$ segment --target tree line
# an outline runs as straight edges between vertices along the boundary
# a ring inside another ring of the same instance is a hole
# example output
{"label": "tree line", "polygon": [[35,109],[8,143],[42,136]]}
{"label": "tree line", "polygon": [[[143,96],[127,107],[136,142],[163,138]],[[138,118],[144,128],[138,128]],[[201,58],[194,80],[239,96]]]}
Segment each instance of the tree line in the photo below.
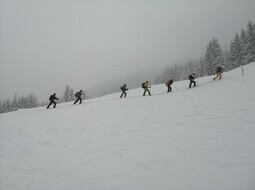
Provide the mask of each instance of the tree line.
{"label": "tree line", "polygon": [[[255,23],[249,21],[247,25],[246,29],[242,29],[240,33],[236,33],[230,45],[229,49],[223,51],[217,38],[212,38],[206,48],[205,55],[198,60],[190,60],[185,63],[180,65],[175,64],[167,67],[162,73],[155,76],[150,76],[146,73],[141,74],[127,78],[121,82],[128,84],[130,88],[135,88],[140,87],[140,82],[146,77],[148,81],[150,79],[152,84],[159,84],[171,79],[175,81],[186,80],[189,74],[196,73],[199,77],[211,75],[215,74],[215,70],[219,65],[225,70],[223,71],[228,71],[243,65],[245,65],[255,61]],[[19,109],[24,109],[36,107],[41,106],[45,106],[48,102],[39,102],[36,96],[32,94],[29,94],[26,96],[19,97],[15,94],[12,100],[8,99],[6,100],[0,101],[0,113],[15,111]],[[114,81],[110,81],[93,88],[87,91],[88,98],[96,97],[115,92],[119,91],[119,82]],[[62,96],[61,96],[58,103],[65,102],[74,101],[75,97],[74,94],[74,90],[67,85]]]}
{"label": "tree line", "polygon": [[189,74],[195,73],[201,77],[215,74],[215,70],[218,66],[222,67],[224,71],[228,71],[243,65],[245,65],[255,61],[255,23],[249,21],[245,30],[244,28],[240,33],[236,33],[230,45],[229,49],[223,51],[217,38],[212,38],[208,45],[206,49],[205,55],[198,60],[193,61],[189,61],[184,64],[180,65],[175,64],[166,68],[160,75],[155,78],[155,84],[159,84],[173,78],[174,81],[186,80]]}
{"label": "tree line", "polygon": [[[23,96],[19,97],[15,94],[12,100],[8,99],[3,101],[0,101],[0,113],[10,112],[12,111],[16,111],[20,109],[25,109],[37,107],[41,106],[45,106],[49,103],[47,102],[39,102],[37,98],[34,94],[28,94],[27,96]],[[75,97],[74,94],[74,90],[67,85],[64,91],[62,96],[59,99],[58,103],[74,101]]]}

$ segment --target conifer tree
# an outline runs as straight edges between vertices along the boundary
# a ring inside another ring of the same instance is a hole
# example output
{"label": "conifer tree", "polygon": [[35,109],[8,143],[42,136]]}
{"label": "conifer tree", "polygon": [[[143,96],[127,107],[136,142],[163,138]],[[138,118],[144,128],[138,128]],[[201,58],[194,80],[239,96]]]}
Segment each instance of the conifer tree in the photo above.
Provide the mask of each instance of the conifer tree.
{"label": "conifer tree", "polygon": [[4,113],[4,111],[2,101],[0,101],[0,113]]}
{"label": "conifer tree", "polygon": [[19,106],[18,108],[18,101],[17,94],[15,94],[11,104],[12,108],[13,112],[14,111],[18,110]]}
{"label": "conifer tree", "polygon": [[69,93],[71,101],[74,101],[75,97],[74,95],[74,91],[71,87],[70,91],[70,95]]}
{"label": "conifer tree", "polygon": [[241,60],[242,62],[241,55],[241,43],[238,33],[236,33],[234,40],[231,44],[230,50],[229,61],[229,69],[232,69],[237,67],[241,65]]}
{"label": "conifer tree", "polygon": [[212,74],[212,70],[211,67],[213,60],[213,53],[212,42],[210,41],[206,49],[205,60],[205,69],[206,67],[205,71],[205,75],[209,75]]}
{"label": "conifer tree", "polygon": [[29,108],[37,107],[39,105],[37,99],[37,97],[35,95],[31,94],[30,94],[26,97],[27,101],[26,99],[27,104],[26,107]]}
{"label": "conifer tree", "polygon": [[207,67],[205,61],[205,57],[201,57],[203,58],[200,58],[199,67],[198,68],[198,72],[199,76],[203,76],[207,75]]}
{"label": "conifer tree", "polygon": [[241,65],[243,65],[246,63],[244,62],[246,55],[246,49],[245,51],[246,43],[246,34],[245,30],[243,30],[241,31],[240,40],[240,44],[241,58]]}
{"label": "conifer tree", "polygon": [[70,88],[68,84],[65,89],[64,93],[62,97],[63,102],[67,102],[75,100],[74,99],[74,93],[73,89]]}
{"label": "conifer tree", "polygon": [[7,112],[11,111],[11,107],[10,100],[8,99],[6,100],[4,100],[2,106],[3,112]]}
{"label": "conifer tree", "polygon": [[248,64],[254,61],[255,61],[255,27],[254,29],[253,25],[251,21],[249,21],[247,27],[246,40],[245,51],[246,55],[244,60],[244,64]]}
{"label": "conifer tree", "polygon": [[213,38],[212,41],[210,41],[208,46],[207,47],[205,57],[205,63],[207,70],[206,69],[206,74],[209,75],[216,73],[215,72],[216,67],[220,66],[224,66],[224,60],[222,55],[222,51],[219,43],[217,39],[215,38]]}

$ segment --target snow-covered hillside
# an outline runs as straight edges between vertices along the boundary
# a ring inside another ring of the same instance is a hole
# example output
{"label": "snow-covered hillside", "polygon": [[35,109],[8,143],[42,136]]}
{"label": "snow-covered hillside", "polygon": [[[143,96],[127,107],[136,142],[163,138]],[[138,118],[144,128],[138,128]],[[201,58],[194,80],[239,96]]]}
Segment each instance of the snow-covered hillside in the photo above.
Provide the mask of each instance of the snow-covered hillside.
{"label": "snow-covered hillside", "polygon": [[143,89],[130,90],[126,99],[119,99],[120,92],[99,98],[84,101],[83,105],[72,105],[72,103],[60,104],[54,109],[39,108],[14,112],[0,115],[0,190],[146,190],[248,190],[255,190],[255,100],[255,63],[243,67],[246,75],[242,77],[240,68],[224,74],[224,80],[211,82],[213,76],[197,79],[199,87],[187,89],[189,81],[174,82],[173,91],[167,95],[165,85],[154,85],[151,90],[152,96],[142,97]]}

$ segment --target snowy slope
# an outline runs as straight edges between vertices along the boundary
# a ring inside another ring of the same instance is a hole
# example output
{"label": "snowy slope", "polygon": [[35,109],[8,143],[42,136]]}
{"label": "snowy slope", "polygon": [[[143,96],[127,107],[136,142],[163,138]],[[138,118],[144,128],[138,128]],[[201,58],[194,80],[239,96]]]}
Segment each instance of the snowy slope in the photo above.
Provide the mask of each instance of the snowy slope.
{"label": "snowy slope", "polygon": [[14,112],[0,115],[0,190],[7,190],[109,190],[185,190],[189,189],[198,190],[255,190],[255,103],[254,99],[255,95],[255,63],[244,66],[246,76],[242,77],[240,68],[224,74],[224,80],[211,82],[212,76],[197,79],[199,86],[191,89],[187,89],[188,81],[174,82],[172,93],[166,94],[166,87],[162,85],[154,85],[151,90],[153,97],[142,97],[142,89],[130,90],[126,99],[119,99],[120,92],[99,98],[84,101],[82,105],[73,105],[69,103],[57,105],[57,109],[48,110],[44,107]]}

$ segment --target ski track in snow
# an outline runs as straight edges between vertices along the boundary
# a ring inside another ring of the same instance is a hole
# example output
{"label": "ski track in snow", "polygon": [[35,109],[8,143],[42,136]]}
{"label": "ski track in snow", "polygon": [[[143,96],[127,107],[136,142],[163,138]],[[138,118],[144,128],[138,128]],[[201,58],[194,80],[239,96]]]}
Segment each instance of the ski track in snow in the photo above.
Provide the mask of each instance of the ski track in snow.
{"label": "ski track in snow", "polygon": [[165,93],[167,89],[163,84],[152,86],[151,90],[152,96],[142,97],[143,89],[128,90],[127,98],[120,99],[118,93],[84,101],[82,105],[72,105],[72,103],[58,104],[56,109],[47,109],[43,107],[18,111],[0,115],[0,190],[67,190],[71,189],[80,190],[97,190],[101,189],[108,190],[157,190],[185,190],[189,189],[200,190],[255,190],[255,146],[255,88],[254,84],[255,63],[244,66],[246,76],[242,77],[240,68],[224,74],[224,80],[211,82],[213,76],[198,78],[198,87],[188,89],[189,81],[174,82],[172,93]]}

